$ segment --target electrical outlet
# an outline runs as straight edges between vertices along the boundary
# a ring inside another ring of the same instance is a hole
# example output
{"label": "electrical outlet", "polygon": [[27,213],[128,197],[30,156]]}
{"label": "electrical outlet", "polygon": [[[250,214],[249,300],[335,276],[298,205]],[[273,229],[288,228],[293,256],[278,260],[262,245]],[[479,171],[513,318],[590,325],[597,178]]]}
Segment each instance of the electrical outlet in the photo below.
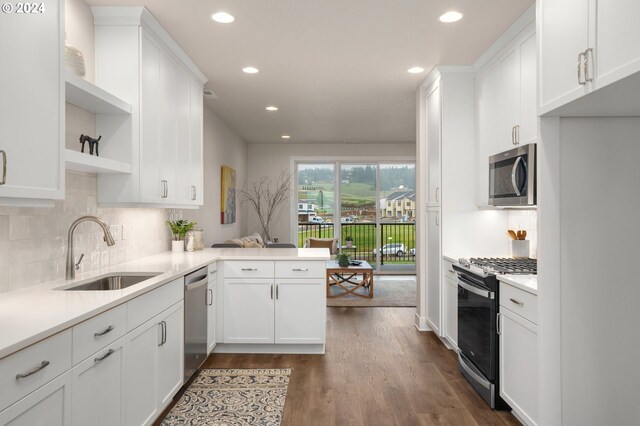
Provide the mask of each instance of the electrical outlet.
{"label": "electrical outlet", "polygon": [[109,225],[109,230],[114,240],[117,241],[121,240],[122,234],[122,225]]}

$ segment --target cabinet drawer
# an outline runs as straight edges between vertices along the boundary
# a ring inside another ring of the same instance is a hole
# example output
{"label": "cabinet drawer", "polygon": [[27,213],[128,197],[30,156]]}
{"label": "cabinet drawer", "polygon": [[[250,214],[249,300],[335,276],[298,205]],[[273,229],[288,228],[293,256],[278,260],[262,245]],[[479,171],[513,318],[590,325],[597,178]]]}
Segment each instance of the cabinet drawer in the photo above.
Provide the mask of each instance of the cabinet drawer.
{"label": "cabinet drawer", "polygon": [[452,262],[446,259],[443,259],[443,276],[446,278],[453,280],[457,283],[457,273],[454,271]]}
{"label": "cabinet drawer", "polygon": [[503,282],[500,282],[500,305],[521,316],[535,324],[537,324],[537,296]]}
{"label": "cabinet drawer", "polygon": [[326,263],[323,261],[275,261],[275,274],[276,278],[325,278],[326,272]]}
{"label": "cabinet drawer", "polygon": [[224,274],[225,278],[274,278],[274,261],[226,261],[224,264]]}
{"label": "cabinet drawer", "polygon": [[125,334],[126,324],[126,303],[96,316],[73,327],[72,331],[73,337],[73,364],[75,365],[106,346],[110,344]]}
{"label": "cabinet drawer", "polygon": [[182,277],[138,297],[132,300],[127,303],[127,331],[132,330],[150,319],[164,310],[170,307],[184,298],[184,278]]}
{"label": "cabinet drawer", "polygon": [[62,332],[43,340],[0,360],[0,411],[71,368],[72,362],[72,332],[70,328]]}

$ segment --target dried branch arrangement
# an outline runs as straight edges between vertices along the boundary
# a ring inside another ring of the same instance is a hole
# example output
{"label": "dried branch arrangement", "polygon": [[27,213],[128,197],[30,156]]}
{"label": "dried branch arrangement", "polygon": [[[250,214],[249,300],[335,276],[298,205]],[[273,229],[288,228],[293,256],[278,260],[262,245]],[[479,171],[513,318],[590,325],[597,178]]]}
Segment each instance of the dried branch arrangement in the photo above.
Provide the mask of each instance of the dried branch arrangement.
{"label": "dried branch arrangement", "polygon": [[253,207],[258,217],[262,229],[261,233],[264,241],[272,241],[270,233],[270,227],[273,219],[280,208],[286,201],[289,197],[291,188],[291,177],[290,173],[283,171],[274,183],[269,177],[263,177],[254,182],[249,184],[245,184],[240,192],[242,196],[242,204],[247,203]]}

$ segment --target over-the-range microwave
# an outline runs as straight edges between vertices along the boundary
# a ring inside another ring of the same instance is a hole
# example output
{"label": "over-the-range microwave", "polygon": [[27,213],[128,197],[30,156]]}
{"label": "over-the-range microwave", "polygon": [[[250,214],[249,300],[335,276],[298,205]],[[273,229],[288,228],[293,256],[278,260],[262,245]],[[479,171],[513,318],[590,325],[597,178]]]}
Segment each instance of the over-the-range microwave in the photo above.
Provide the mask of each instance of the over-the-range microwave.
{"label": "over-the-range microwave", "polygon": [[532,143],[515,148],[489,157],[489,194],[488,201],[490,205],[506,207],[523,207],[536,205],[536,144]]}

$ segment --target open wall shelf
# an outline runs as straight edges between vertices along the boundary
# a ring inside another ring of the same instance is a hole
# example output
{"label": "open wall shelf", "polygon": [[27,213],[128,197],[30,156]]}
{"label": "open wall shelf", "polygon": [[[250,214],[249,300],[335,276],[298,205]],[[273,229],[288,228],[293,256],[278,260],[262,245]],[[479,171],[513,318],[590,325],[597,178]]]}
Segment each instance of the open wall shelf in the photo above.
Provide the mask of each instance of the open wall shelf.
{"label": "open wall shelf", "polygon": [[131,114],[132,108],[130,104],[69,71],[65,71],[65,83],[66,101],[83,109],[98,114]]}
{"label": "open wall shelf", "polygon": [[131,164],[106,158],[93,156],[86,153],[82,153],[74,150],[66,149],[65,156],[66,169],[71,170],[94,173],[113,173],[130,174],[132,169]]}

